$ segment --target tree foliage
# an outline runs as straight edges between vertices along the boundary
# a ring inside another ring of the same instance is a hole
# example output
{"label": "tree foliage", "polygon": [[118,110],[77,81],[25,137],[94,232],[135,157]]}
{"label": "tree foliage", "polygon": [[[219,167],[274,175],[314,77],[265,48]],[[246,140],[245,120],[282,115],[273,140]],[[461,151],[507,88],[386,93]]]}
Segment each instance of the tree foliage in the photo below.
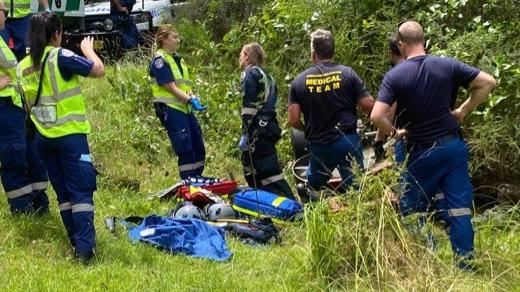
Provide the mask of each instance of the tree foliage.
{"label": "tree foliage", "polygon": [[[427,48],[430,54],[454,57],[492,74],[498,80],[498,85],[486,104],[480,107],[465,126],[470,139],[486,139],[485,129],[496,132],[504,123],[515,125],[520,109],[520,70],[518,45],[520,39],[519,22],[520,7],[515,0],[383,0],[340,0],[336,1],[314,0],[294,0],[250,1],[244,0],[206,1],[194,0],[200,17],[181,18],[179,26],[185,39],[185,49],[200,75],[205,87],[204,93],[219,110],[219,116],[223,112],[229,114],[230,119],[211,119],[213,128],[222,129],[217,125],[221,122],[230,138],[239,132],[229,128],[230,124],[239,127],[231,118],[236,119],[239,106],[237,57],[243,44],[253,41],[261,42],[268,55],[267,68],[278,82],[280,94],[279,113],[284,121],[287,88],[296,75],[310,65],[309,54],[309,33],[316,28],[324,28],[332,30],[336,39],[336,61],[354,67],[375,97],[384,73],[389,69],[387,58],[387,38],[395,32],[397,22],[408,19],[416,19],[424,26]],[[472,171],[477,181],[490,181],[480,176],[492,176],[493,165],[504,163],[512,168],[504,173],[520,173],[520,164],[511,164],[501,161],[498,157],[514,157],[511,161],[518,161],[519,152],[507,152],[519,147],[520,142],[516,134],[517,127],[509,127],[515,133],[503,132],[505,144],[515,146],[503,149],[498,144],[472,143]],[[286,138],[281,146],[283,162],[289,160],[290,146]],[[235,140],[224,140],[225,148],[233,153]],[[500,175],[492,180],[511,183],[510,175]],[[459,93],[459,102],[468,97],[466,91]],[[227,19],[222,21],[223,14]]]}

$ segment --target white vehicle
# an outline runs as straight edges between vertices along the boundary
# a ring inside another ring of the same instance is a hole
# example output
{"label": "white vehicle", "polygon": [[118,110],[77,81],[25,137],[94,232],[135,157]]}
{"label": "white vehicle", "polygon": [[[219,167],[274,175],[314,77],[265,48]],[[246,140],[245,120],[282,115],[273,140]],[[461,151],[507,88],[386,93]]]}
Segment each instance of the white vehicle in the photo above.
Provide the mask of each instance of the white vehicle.
{"label": "white vehicle", "polygon": [[[174,15],[173,8],[173,1],[167,0],[142,0],[136,2],[131,13],[139,31],[152,31],[165,21],[171,21]],[[85,4],[85,21],[86,29],[89,30],[89,26],[96,22],[101,22],[106,24],[104,29],[111,27],[107,24],[111,22],[110,17],[110,1],[93,1]],[[97,27],[93,27],[93,29],[97,29]]]}
{"label": "white vehicle", "polygon": [[[117,58],[122,53],[121,44],[122,35],[119,27],[115,27],[110,15],[110,0],[85,0],[80,6],[79,14],[76,10],[74,13],[66,12],[61,15],[67,16],[74,21],[69,21],[70,26],[64,23],[63,46],[79,53],[79,44],[85,36],[93,36],[95,49],[103,55]],[[185,1],[171,0],[137,0],[130,14],[140,33],[145,41],[151,40],[151,36],[162,23],[167,23],[173,20],[175,7],[179,5],[183,5]],[[68,0],[52,0],[53,5],[51,7],[54,12],[55,8],[54,2]]]}

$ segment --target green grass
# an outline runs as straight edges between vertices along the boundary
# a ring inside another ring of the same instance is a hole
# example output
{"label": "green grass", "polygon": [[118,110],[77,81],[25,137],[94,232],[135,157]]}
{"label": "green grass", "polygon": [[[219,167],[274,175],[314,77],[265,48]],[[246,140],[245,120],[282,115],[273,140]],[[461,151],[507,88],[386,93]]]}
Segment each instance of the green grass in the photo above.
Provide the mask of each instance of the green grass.
{"label": "green grass", "polygon": [[[438,252],[431,252],[405,230],[384,193],[397,185],[397,172],[389,169],[376,177],[360,175],[361,193],[351,193],[345,201],[347,208],[339,213],[330,213],[325,201],[307,209],[304,222],[282,227],[283,244],[264,247],[251,247],[229,238],[228,243],[234,255],[231,261],[222,263],[167,254],[147,245],[130,243],[123,229],[112,235],[104,226],[103,217],[110,216],[146,215],[152,213],[165,215],[175,204],[171,201],[152,201],[145,199],[148,194],[173,184],[178,178],[176,163],[167,137],[153,113],[145,75],[145,64],[122,63],[119,67],[107,67],[107,77],[97,80],[84,80],[84,90],[93,131],[89,138],[95,164],[99,171],[98,190],[95,194],[95,219],[98,246],[96,260],[88,267],[75,262],[58,213],[54,193],[50,190],[51,214],[43,217],[27,216],[10,216],[5,198],[0,203],[0,291],[82,291],[86,290],[119,291],[149,290],[154,291],[215,290],[247,291],[326,290],[358,289],[363,290],[520,290],[520,212],[518,207],[489,212],[476,218],[476,237],[478,274],[471,274],[454,269],[448,239],[437,227],[433,227],[439,242]],[[241,166],[235,146],[240,124],[238,114],[217,106],[223,98],[205,91],[204,96],[211,106],[210,111],[199,117],[206,136],[208,157],[207,174],[227,177],[230,172],[242,183]],[[236,107],[236,101],[228,100],[232,107]]]}

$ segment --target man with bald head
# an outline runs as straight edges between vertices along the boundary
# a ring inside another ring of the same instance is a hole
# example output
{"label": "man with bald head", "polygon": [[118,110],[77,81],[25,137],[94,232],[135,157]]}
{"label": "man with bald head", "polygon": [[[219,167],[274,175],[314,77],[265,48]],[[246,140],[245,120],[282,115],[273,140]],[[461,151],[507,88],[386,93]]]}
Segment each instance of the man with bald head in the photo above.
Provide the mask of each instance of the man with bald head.
{"label": "man with bald head", "polygon": [[[460,257],[458,263],[461,268],[471,268],[467,260],[472,258],[474,249],[474,234],[470,216],[473,197],[473,192],[468,169],[468,147],[459,135],[460,123],[479,105],[484,102],[496,84],[495,80],[488,74],[454,59],[431,56],[426,54],[424,46],[424,34],[420,24],[413,21],[406,21],[397,28],[397,38],[400,52],[406,59],[387,73],[380,87],[378,97],[371,114],[371,120],[383,133],[397,138],[405,137],[408,157],[404,178],[405,186],[404,193],[400,200],[400,211],[403,216],[426,211],[437,191],[441,190],[445,197],[450,227],[450,239],[454,253]],[[400,120],[407,128],[398,129],[394,128],[385,113],[395,101],[402,110]],[[458,108],[451,110],[458,90],[461,86],[469,89],[470,95]]]}

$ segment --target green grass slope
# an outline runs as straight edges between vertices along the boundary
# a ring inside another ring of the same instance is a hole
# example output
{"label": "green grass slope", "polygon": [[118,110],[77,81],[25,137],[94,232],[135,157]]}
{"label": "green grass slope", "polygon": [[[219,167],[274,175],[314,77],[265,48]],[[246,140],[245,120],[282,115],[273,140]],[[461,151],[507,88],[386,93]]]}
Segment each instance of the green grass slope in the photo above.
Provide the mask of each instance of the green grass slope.
{"label": "green grass slope", "polygon": [[[520,290],[520,213],[517,208],[489,212],[476,218],[477,226],[476,244],[478,250],[476,263],[480,270],[472,275],[453,268],[448,239],[438,227],[432,227],[440,245],[436,252],[431,252],[416,238],[406,232],[389,203],[386,191],[395,187],[398,173],[389,169],[375,178],[360,174],[361,192],[351,194],[344,202],[348,208],[338,213],[331,213],[324,202],[307,209],[304,222],[283,227],[283,244],[252,248],[233,239],[227,240],[234,256],[229,262],[219,263],[177,255],[171,255],[142,244],[132,245],[121,228],[113,235],[104,227],[103,217],[110,216],[146,215],[152,213],[164,215],[175,205],[172,201],[155,201],[145,199],[148,194],[168,186],[178,180],[176,161],[166,135],[154,115],[146,75],[146,64],[138,62],[108,67],[105,79],[84,79],[84,93],[93,130],[89,138],[95,164],[99,172],[98,190],[95,194],[95,221],[97,232],[97,257],[91,265],[84,266],[75,262],[60,219],[54,193],[49,189],[51,213],[43,217],[27,216],[11,216],[5,199],[0,200],[0,291],[175,291],[198,290],[252,291],[363,290]],[[233,141],[238,135],[240,124],[237,109],[219,111],[215,96],[207,95],[206,99],[210,106],[209,112],[201,115],[200,120],[206,136],[208,157],[207,174],[227,177],[231,172],[242,182],[241,167]]]}

